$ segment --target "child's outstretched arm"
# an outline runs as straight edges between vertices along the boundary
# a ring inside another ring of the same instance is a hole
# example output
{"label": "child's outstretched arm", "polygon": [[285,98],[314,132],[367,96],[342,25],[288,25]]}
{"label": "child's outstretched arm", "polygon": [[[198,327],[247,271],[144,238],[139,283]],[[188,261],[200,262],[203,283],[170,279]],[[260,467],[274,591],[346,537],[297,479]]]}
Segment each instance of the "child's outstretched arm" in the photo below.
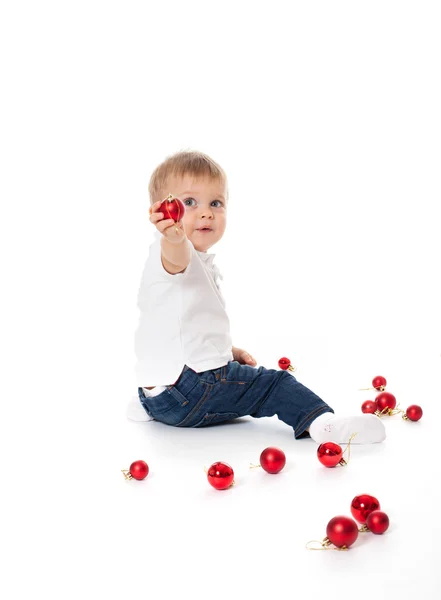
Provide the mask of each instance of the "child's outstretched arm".
{"label": "child's outstretched arm", "polygon": [[182,272],[187,268],[191,258],[191,251],[190,244],[185,232],[182,219],[175,224],[174,219],[164,219],[164,214],[160,212],[155,212],[161,204],[160,200],[151,206],[149,210],[150,214],[150,220],[162,234],[161,243],[161,257],[163,265],[167,272],[174,274]]}

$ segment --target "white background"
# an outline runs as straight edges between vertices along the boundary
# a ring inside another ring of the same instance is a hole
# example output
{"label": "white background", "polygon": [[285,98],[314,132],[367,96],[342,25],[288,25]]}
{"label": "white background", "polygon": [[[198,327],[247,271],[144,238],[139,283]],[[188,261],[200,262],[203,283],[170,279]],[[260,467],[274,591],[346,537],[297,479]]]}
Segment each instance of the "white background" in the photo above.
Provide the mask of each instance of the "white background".
{"label": "white background", "polygon": [[[440,558],[439,492],[433,491],[440,470],[438,453],[441,349],[440,222],[436,212],[440,199],[440,10],[438,2],[378,1],[232,2],[13,2],[0,8],[1,228],[2,295],[1,328],[2,413],[1,418],[3,598],[240,598],[339,598],[438,597]],[[275,417],[195,430],[177,430],[154,422],[137,424],[126,420],[125,409],[135,390],[133,336],[137,321],[136,293],[154,227],[148,221],[148,183],[151,172],[167,155],[182,149],[201,149],[221,164],[229,176],[230,198],[226,235],[212,250],[221,271],[234,344],[251,352],[259,364],[274,369],[280,356],[288,356],[298,368],[296,376],[330,403],[339,414],[358,412],[373,375],[384,374],[402,407],[418,403],[425,411],[420,423],[406,423],[398,416],[387,419],[388,438],[382,445],[354,447],[348,467],[327,470],[318,463],[312,440],[294,441],[291,429]],[[361,535],[349,552],[314,552],[304,549],[308,539],[323,539],[327,522],[336,514],[349,514],[350,500],[360,492],[377,495],[392,524],[385,536]],[[288,458],[286,469],[276,477],[248,467],[269,444],[283,448]],[[237,485],[220,493],[208,486],[203,469],[217,459],[232,464]],[[138,458],[148,461],[151,471],[145,482],[126,482],[120,472]]]}

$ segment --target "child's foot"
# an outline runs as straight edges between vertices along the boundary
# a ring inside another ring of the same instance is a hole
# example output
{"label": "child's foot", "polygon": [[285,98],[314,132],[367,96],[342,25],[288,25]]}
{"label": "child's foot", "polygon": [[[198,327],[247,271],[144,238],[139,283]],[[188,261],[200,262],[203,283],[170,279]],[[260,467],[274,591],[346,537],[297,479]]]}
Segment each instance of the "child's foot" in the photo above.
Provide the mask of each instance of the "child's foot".
{"label": "child's foot", "polygon": [[148,415],[146,411],[141,404],[140,400],[138,396],[133,396],[127,406],[126,415],[128,419],[135,421],[149,421],[153,419]]}
{"label": "child's foot", "polygon": [[336,416],[332,413],[327,412],[316,418],[311,424],[309,428],[309,433],[312,439],[319,444],[329,441],[339,443],[347,443],[353,434],[358,433],[351,442],[354,444],[364,444],[381,442],[386,438],[386,434],[384,425],[380,418],[372,414],[366,414],[354,416],[342,417]]}

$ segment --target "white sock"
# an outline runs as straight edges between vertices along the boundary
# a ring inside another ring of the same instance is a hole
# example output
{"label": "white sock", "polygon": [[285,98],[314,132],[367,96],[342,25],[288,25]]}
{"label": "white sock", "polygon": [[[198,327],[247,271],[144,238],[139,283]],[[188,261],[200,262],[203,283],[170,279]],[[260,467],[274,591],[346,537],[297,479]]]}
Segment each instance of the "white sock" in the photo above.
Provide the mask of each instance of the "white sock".
{"label": "white sock", "polygon": [[140,400],[138,396],[132,396],[132,397],[127,406],[126,413],[127,418],[133,421],[148,421],[153,420],[147,413],[141,404]]}
{"label": "white sock", "polygon": [[311,424],[309,428],[309,434],[314,441],[319,444],[329,441],[337,443],[348,443],[352,434],[357,433],[351,442],[353,444],[364,444],[381,442],[386,438],[386,434],[384,425],[380,418],[373,414],[364,414],[355,416],[339,417],[334,415],[333,413],[327,412],[316,418]]}
{"label": "white sock", "polygon": [[142,388],[145,396],[148,397],[153,397],[160,394],[161,393],[166,389],[166,386],[155,386],[154,388],[150,390],[144,387]]}

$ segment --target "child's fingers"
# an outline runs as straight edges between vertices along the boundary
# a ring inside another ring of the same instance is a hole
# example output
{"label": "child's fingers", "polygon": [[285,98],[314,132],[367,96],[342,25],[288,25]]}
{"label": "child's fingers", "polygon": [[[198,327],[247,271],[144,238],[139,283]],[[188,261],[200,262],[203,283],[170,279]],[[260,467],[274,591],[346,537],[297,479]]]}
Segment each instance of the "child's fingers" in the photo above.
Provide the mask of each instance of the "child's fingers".
{"label": "child's fingers", "polygon": [[160,206],[162,202],[163,201],[158,201],[151,205],[149,209],[149,213],[152,214],[156,212]]}
{"label": "child's fingers", "polygon": [[[179,223],[176,223],[172,220],[170,220],[170,224],[165,226],[162,232],[165,237],[170,241],[175,242],[180,240],[185,237],[185,232],[184,228],[179,226]],[[161,224],[166,222],[166,220],[158,225],[158,230]]]}
{"label": "child's fingers", "polygon": [[168,220],[163,220],[159,222],[158,222],[157,226],[158,230],[162,233],[164,233],[164,231],[175,224],[174,220],[172,219],[166,219]]}
{"label": "child's fingers", "polygon": [[[161,221],[167,222],[168,224],[176,222],[172,219],[164,219],[164,214],[160,212],[156,213],[154,212],[149,218],[149,219],[152,223],[156,225]],[[177,224],[179,225],[182,224],[182,218]]]}

